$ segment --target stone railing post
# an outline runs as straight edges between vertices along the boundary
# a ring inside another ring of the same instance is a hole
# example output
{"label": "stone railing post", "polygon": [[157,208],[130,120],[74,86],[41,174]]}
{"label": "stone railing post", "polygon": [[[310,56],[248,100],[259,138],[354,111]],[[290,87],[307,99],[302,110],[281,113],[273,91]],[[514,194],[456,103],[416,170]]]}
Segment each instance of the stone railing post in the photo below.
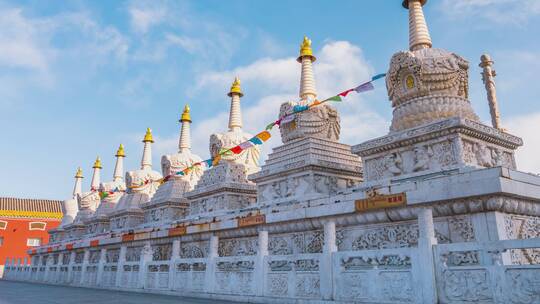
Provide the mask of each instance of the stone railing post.
{"label": "stone railing post", "polygon": [[257,257],[254,276],[255,280],[255,291],[257,296],[264,296],[264,285],[266,273],[266,266],[264,262],[269,253],[268,248],[268,231],[258,231],[258,248]]}
{"label": "stone railing post", "polygon": [[169,263],[169,289],[173,290],[175,286],[174,285],[174,280],[176,271],[175,267],[176,261],[179,258],[180,254],[180,240],[174,240],[172,244],[172,252]]}
{"label": "stone railing post", "polygon": [[56,269],[55,282],[57,283],[61,283],[62,274],[61,269],[63,265],[62,266],[63,257],[64,253],[59,253],[57,262]]}
{"label": "stone railing post", "polygon": [[123,274],[123,268],[126,258],[127,245],[122,245],[120,248],[119,256],[117,264],[117,272],[115,284],[115,287],[120,287]]}
{"label": "stone railing post", "polygon": [[52,253],[49,253],[45,262],[45,270],[44,277],[43,281],[45,282],[49,282],[50,280],[50,272],[49,268],[52,266],[53,260]]}
{"label": "stone railing post", "polygon": [[413,265],[413,267],[418,267],[420,278],[422,292],[421,303],[427,304],[428,303],[437,303],[437,292],[435,278],[435,266],[433,252],[433,245],[437,245],[437,240],[435,236],[435,231],[434,227],[432,209],[427,207],[420,207],[417,212],[419,232],[418,247],[418,259],[419,265]]}
{"label": "stone railing post", "polygon": [[144,289],[146,285],[146,279],[148,270],[147,267],[147,263],[151,261],[152,261],[153,253],[152,246],[151,248],[150,242],[146,242],[141,253],[140,263],[139,270],[139,277],[138,288],[140,288]]}
{"label": "stone railing post", "polygon": [[336,227],[334,221],[328,221],[324,223],[324,242],[322,259],[320,265],[320,278],[321,286],[320,284],[322,298],[325,300],[331,300],[333,297],[333,272],[332,265],[333,253],[337,251],[336,238]]}
{"label": "stone railing post", "polygon": [[70,257],[68,265],[67,283],[70,284],[75,283],[73,282],[72,281],[73,272],[72,268],[74,267],[75,263],[75,258],[76,254],[75,251],[71,251],[70,253]]}
{"label": "stone railing post", "polygon": [[39,279],[41,275],[40,274],[40,268],[42,267],[43,255],[40,255],[38,258],[36,266],[36,277],[34,279],[35,281],[39,281],[37,280]]}
{"label": "stone railing post", "polygon": [[100,252],[100,255],[97,267],[97,272],[96,277],[97,275],[96,281],[96,285],[101,285],[102,281],[102,278],[104,269],[104,265],[106,261],[106,255],[107,251],[106,248],[102,248]]}
{"label": "stone railing post", "polygon": [[213,292],[215,289],[215,278],[216,276],[215,271],[216,267],[215,262],[216,264],[216,258],[219,257],[218,249],[219,247],[219,238],[215,235],[211,235],[209,243],[209,252],[207,260],[206,271],[205,275],[206,279],[205,281],[209,283],[205,287],[205,292]]}
{"label": "stone railing post", "polygon": [[84,249],[84,253],[83,260],[81,270],[81,277],[79,282],[76,283],[83,286],[86,279],[87,268],[89,264],[89,258],[90,252],[88,248],[86,248]]}

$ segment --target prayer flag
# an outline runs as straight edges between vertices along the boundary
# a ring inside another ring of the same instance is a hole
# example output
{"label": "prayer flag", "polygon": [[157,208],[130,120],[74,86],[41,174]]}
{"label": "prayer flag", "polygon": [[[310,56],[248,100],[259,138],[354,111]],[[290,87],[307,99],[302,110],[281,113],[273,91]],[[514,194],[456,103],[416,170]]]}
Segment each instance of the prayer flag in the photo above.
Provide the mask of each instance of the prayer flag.
{"label": "prayer flag", "polygon": [[238,154],[242,152],[243,149],[238,145],[234,147],[229,150],[235,154]]}
{"label": "prayer flag", "polygon": [[331,97],[325,100],[330,101],[335,101],[339,102],[342,101],[342,98],[338,95]]}
{"label": "prayer flag", "polygon": [[271,134],[267,131],[263,131],[256,135],[256,137],[263,141],[264,142],[268,140],[271,136]]}
{"label": "prayer flag", "polygon": [[265,129],[267,130],[271,130],[276,123],[277,122],[273,122],[269,124],[268,124]]}
{"label": "prayer flag", "polygon": [[281,123],[288,123],[294,120],[295,116],[294,114],[290,114],[290,115],[285,116],[281,119]]}
{"label": "prayer flag", "polygon": [[382,74],[378,74],[374,76],[373,76],[371,81],[373,81],[384,77],[387,75],[384,73],[380,73]]}
{"label": "prayer flag", "polygon": [[296,113],[304,111],[309,109],[309,106],[307,105],[295,105],[293,108],[293,112]]}
{"label": "prayer flag", "polygon": [[244,150],[247,149],[253,146],[253,143],[249,141],[245,141],[247,142],[244,142],[240,144],[239,143],[239,147],[241,147],[243,151]]}
{"label": "prayer flag", "polygon": [[[346,97],[350,92],[354,91],[354,89],[350,89],[348,90],[347,90],[338,94],[338,96],[341,96]],[[339,101],[341,101],[340,99]]]}
{"label": "prayer flag", "polygon": [[263,143],[259,138],[255,137],[254,137],[250,139],[249,140],[249,141],[256,145],[261,145]]}
{"label": "prayer flag", "polygon": [[218,164],[219,164],[219,163],[221,159],[221,155],[217,154],[219,155],[216,155],[216,157],[212,159],[212,165],[215,166]]}
{"label": "prayer flag", "polygon": [[371,82],[367,82],[365,83],[360,85],[353,89],[358,93],[369,91],[374,89],[374,87],[372,83]]}
{"label": "prayer flag", "polygon": [[212,167],[213,161],[212,159],[207,159],[209,160],[205,160],[204,162],[208,168]]}

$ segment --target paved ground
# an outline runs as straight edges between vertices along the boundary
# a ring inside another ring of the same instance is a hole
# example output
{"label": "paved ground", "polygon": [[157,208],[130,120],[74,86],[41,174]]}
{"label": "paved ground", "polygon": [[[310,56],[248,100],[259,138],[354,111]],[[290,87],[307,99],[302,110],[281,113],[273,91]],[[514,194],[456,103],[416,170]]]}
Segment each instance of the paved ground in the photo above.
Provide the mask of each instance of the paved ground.
{"label": "paved ground", "polygon": [[215,303],[232,304],[236,303],[213,300],[205,300],[162,295],[114,291],[94,289],[36,284],[13,282],[0,280],[0,304],[68,304],[73,303],[82,304],[89,303],[110,304],[114,303],[129,304],[173,304],[211,304]]}

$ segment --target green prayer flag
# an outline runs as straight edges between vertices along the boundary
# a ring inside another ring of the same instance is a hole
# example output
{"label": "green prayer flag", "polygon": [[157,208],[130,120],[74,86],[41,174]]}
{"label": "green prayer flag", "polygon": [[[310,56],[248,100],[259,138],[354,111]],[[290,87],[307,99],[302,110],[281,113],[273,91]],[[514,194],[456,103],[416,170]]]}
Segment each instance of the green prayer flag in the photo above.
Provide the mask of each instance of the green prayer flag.
{"label": "green prayer flag", "polygon": [[331,97],[325,100],[332,101],[341,102],[342,100],[341,96],[337,95],[332,97]]}

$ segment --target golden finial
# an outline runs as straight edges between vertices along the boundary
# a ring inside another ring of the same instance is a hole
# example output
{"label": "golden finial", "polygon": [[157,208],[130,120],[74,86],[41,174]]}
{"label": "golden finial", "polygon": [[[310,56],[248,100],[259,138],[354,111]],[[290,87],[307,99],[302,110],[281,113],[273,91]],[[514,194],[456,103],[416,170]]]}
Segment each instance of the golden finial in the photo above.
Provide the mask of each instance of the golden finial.
{"label": "golden finial", "polygon": [[92,168],[97,168],[102,169],[101,161],[99,157],[99,155],[96,159],[96,160]]}
{"label": "golden finial", "polygon": [[306,36],[305,35],[302,43],[300,47],[300,54],[298,58],[297,59],[298,63],[302,61],[302,57],[310,57],[312,62],[313,62],[317,59],[316,58],[313,54],[311,46],[311,40]]}
{"label": "golden finial", "polygon": [[81,167],[78,167],[75,177],[76,178],[84,178],[83,175],[83,173]]}
{"label": "golden finial", "polygon": [[120,144],[120,145],[117,151],[115,156],[118,157],[125,157],[125,153],[123,144]]}
{"label": "golden finial", "polygon": [[149,142],[153,143],[154,142],[151,131],[152,132],[150,128],[147,128],[145,136],[143,140],[143,142]]}
{"label": "golden finial", "polygon": [[230,91],[228,94],[229,97],[232,97],[233,94],[238,94],[241,98],[243,95],[243,94],[241,90],[241,84],[240,79],[236,76],[233,83],[232,83]]}
{"label": "golden finial", "polygon": [[183,110],[183,112],[181,116],[180,122],[184,122],[184,121],[192,123],[191,122],[190,113],[190,109],[189,105],[186,104]]}

